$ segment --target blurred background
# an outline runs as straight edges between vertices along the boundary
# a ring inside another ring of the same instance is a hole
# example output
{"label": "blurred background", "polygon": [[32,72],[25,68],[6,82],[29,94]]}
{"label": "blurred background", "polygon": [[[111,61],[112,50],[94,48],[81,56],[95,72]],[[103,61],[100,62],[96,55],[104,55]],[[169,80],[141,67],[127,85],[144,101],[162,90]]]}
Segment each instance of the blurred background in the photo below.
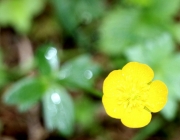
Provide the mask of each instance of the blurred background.
{"label": "blurred background", "polygon": [[[180,139],[180,48],[180,0],[76,0],[0,0],[0,95],[1,99],[0,104],[0,140],[176,140]],[[102,83],[108,73],[115,69],[121,69],[128,61],[135,61],[148,64],[154,70],[155,78],[164,81],[169,89],[168,101],[164,109],[159,113],[153,114],[152,120],[149,125],[143,128],[135,129],[131,129],[126,127],[118,120],[111,118],[106,114],[101,101],[102,95]]]}

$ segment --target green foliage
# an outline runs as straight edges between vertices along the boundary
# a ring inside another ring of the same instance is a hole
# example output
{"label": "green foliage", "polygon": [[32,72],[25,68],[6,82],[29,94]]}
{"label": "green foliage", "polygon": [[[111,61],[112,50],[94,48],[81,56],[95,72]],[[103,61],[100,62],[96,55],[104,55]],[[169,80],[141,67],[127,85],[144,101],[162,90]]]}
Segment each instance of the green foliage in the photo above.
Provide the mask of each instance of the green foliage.
{"label": "green foliage", "polygon": [[74,108],[73,102],[71,98],[67,92],[63,87],[59,86],[50,86],[45,95],[43,98],[43,105],[45,121],[46,126],[50,131],[55,130],[57,130],[62,134],[66,136],[71,136],[74,130]]}
{"label": "green foliage", "polygon": [[161,20],[163,21],[172,20],[172,17],[175,16],[175,15],[179,9],[180,5],[180,1],[178,0],[167,1],[161,0],[152,0],[151,5],[148,9],[148,13],[151,15],[152,15],[153,18],[154,16],[157,21]]}
{"label": "green foliage", "polygon": [[100,50],[105,53],[111,55],[117,55],[123,52],[124,48],[131,44],[131,38],[133,39],[131,32],[136,24],[137,24],[136,22],[138,21],[139,17],[139,12],[133,9],[128,10],[124,9],[117,8],[111,12],[105,17],[103,22],[100,28]]}
{"label": "green foliage", "polygon": [[140,45],[144,45],[145,42],[151,42],[152,39],[154,39],[158,38],[164,34],[167,33],[171,32],[172,20],[172,16],[178,10],[179,0],[174,0],[173,3],[174,4],[170,3],[167,9],[168,11],[165,12],[166,8],[162,7],[163,4],[168,5],[168,2],[166,2],[159,0],[161,1],[153,1],[150,7],[146,8],[129,8],[117,7],[113,10],[108,13],[104,19],[100,27],[100,37],[99,46],[101,51],[109,55],[114,55],[119,56],[117,55],[122,54],[125,49],[131,46]]}
{"label": "green foliage", "polygon": [[44,45],[37,50],[36,57],[37,67],[40,72],[38,78],[25,78],[18,81],[14,84],[6,91],[3,99],[5,103],[9,104],[10,105],[16,105],[20,111],[26,111],[30,109],[41,100],[43,101],[44,115],[45,122],[48,129],[51,131],[56,129],[57,130],[62,134],[66,136],[70,136],[71,135],[73,131],[74,119],[74,109],[73,102],[70,96],[64,88],[57,84],[56,86],[56,78],[53,77],[53,73],[55,75],[59,68],[59,62],[57,49],[53,47],[50,45]]}
{"label": "green foliage", "polygon": [[[152,39],[147,41],[142,44],[138,44],[130,47],[124,51],[124,53],[130,62],[131,61],[136,61],[144,63],[146,63],[155,69],[157,68],[155,67],[159,67],[159,65],[165,64],[166,66],[167,62],[165,61],[169,60],[169,56],[170,58],[172,54],[175,49],[175,46],[172,38],[170,35],[170,34],[165,33],[163,34],[162,34],[156,38],[152,38]],[[156,61],[159,60],[161,61]]]}
{"label": "green foliage", "polygon": [[44,6],[44,0],[36,0],[36,2],[35,3],[30,0],[7,0],[3,1],[5,0],[1,1],[0,2],[0,26],[11,26],[16,29],[17,32],[22,33],[27,33],[29,30],[30,29],[33,17],[39,13],[40,13]]}
{"label": "green foliage", "polygon": [[[179,95],[180,87],[179,88],[180,80],[180,67],[176,67],[178,66],[176,65],[180,63],[180,53],[175,53],[167,62],[167,63],[162,66],[162,68],[164,72],[161,72],[164,74],[159,74],[161,77],[166,83],[168,87],[169,93],[169,98],[167,103],[165,107],[162,111],[163,116],[167,119],[169,120],[173,120],[176,116],[178,109],[178,103],[180,100],[180,93]],[[170,109],[171,111],[171,112],[169,111]],[[168,67],[167,65],[168,63]]]}
{"label": "green foliage", "polygon": [[124,0],[124,3],[127,5],[129,5],[142,8],[144,10],[145,14],[149,14],[147,15],[149,16],[155,20],[159,22],[161,22],[161,20],[169,20],[170,18],[170,21],[175,14],[176,14],[178,10],[180,5],[180,1],[178,0],[172,0],[171,2],[162,0],[157,0],[159,1],[155,0]]}
{"label": "green foliage", "polygon": [[99,73],[100,71],[100,66],[96,63],[94,62],[90,56],[85,54],[85,55],[78,56],[78,57],[65,63],[65,64],[61,66],[58,77],[60,81],[62,81],[66,85],[71,88],[80,88],[88,90],[92,89],[94,85],[95,79]]}
{"label": "green foliage", "polygon": [[50,75],[59,69],[59,65],[60,63],[58,57],[58,52],[56,48],[50,45],[43,45],[45,46],[41,46],[40,49],[39,47],[36,53],[36,58],[37,66],[39,70],[42,75]]}
{"label": "green foliage", "polygon": [[90,0],[92,1],[86,0],[78,0],[74,1],[70,0],[52,0],[51,2],[56,11],[56,13],[60,22],[64,28],[68,33],[70,33],[75,30],[78,26],[79,24],[84,22],[86,23],[90,23],[92,20],[97,18],[103,13],[104,9],[104,4],[102,0]]}
{"label": "green foliage", "polygon": [[135,9],[124,9],[120,8],[116,10],[111,12],[104,20],[104,21],[101,26],[100,31],[101,38],[100,39],[100,50],[101,50],[107,54],[111,55],[115,55],[122,54],[124,50],[128,47],[136,45],[141,45],[145,42],[150,41],[153,39],[157,38],[167,32],[160,24],[154,23],[150,23],[152,22],[147,20],[149,19],[143,15],[142,14],[139,10]]}
{"label": "green foliage", "polygon": [[21,80],[17,82],[13,85],[5,92],[4,101],[8,104],[12,105],[16,105],[19,109],[21,111],[25,111],[33,107],[41,98],[42,97],[45,90],[45,88],[43,84],[40,79],[34,78],[24,78],[26,79],[21,79]]}
{"label": "green foliage", "polygon": [[86,130],[87,131],[92,131],[95,127],[95,125],[97,129],[98,125],[98,121],[95,119],[96,111],[97,113],[98,104],[89,99],[89,98],[83,96],[79,98],[78,98],[75,103],[77,104],[75,104],[76,112],[76,121],[79,126],[79,129],[82,131]]}
{"label": "green foliage", "polygon": [[[169,91],[168,96],[168,101],[164,109],[154,117],[149,125],[136,132],[133,140],[143,140],[160,131],[167,122],[172,126],[179,115],[180,92],[180,54],[178,46],[180,43],[180,29],[178,12],[180,5],[180,0],[165,1],[163,0],[124,0],[120,1],[96,0],[37,0],[33,2],[30,0],[0,0],[0,27],[4,30],[0,42],[2,47],[16,47],[19,39],[22,35],[29,38],[35,55],[32,58],[33,67],[23,72],[19,65],[14,69],[5,65],[8,61],[1,56],[9,56],[10,53],[0,52],[0,83],[1,91],[5,91],[2,98],[4,103],[15,106],[21,111],[27,111],[34,107],[38,103],[42,102],[42,118],[46,128],[50,132],[57,132],[65,137],[75,136],[79,132],[83,132],[82,140],[86,135],[95,139],[123,139],[123,135],[119,135],[119,130],[125,130],[122,125],[117,127],[109,119],[102,108],[98,110],[102,103],[101,101],[102,91],[99,91],[106,76],[108,71],[121,68],[127,61],[137,61],[150,65],[154,71],[155,79],[159,79],[166,83]],[[9,35],[11,28],[16,31]],[[12,42],[5,43],[8,37]],[[57,45],[46,44],[44,42],[50,42]],[[118,138],[113,136],[118,132]],[[75,126],[79,127],[75,132]],[[100,114],[100,119],[96,118]],[[26,62],[27,66],[31,65]],[[6,90],[2,89],[6,86]]]}

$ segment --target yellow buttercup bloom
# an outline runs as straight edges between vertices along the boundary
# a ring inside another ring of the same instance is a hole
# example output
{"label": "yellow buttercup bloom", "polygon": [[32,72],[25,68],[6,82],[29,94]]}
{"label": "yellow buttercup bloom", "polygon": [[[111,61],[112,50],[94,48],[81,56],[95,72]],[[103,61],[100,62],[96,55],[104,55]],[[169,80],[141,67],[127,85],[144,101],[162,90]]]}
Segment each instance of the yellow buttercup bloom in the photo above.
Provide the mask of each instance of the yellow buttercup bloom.
{"label": "yellow buttercup bloom", "polygon": [[132,128],[139,128],[145,126],[150,122],[151,118],[151,112],[155,113],[156,112],[160,111],[165,105],[167,101],[167,98],[168,90],[165,84],[162,82],[158,80],[152,81],[154,74],[153,70],[147,65],[136,62],[129,62],[129,63],[125,65],[122,69],[123,70],[115,70],[110,73],[104,81],[103,86],[103,96],[102,101],[105,109],[108,115],[114,118],[116,118],[121,119],[122,123],[126,126]]}

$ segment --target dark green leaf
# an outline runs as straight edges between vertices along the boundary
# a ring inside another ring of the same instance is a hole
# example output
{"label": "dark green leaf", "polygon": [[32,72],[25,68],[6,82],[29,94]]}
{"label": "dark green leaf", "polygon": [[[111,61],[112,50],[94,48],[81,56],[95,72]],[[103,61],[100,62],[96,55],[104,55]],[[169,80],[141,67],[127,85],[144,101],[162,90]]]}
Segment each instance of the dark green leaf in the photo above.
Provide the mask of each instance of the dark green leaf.
{"label": "dark green leaf", "polygon": [[39,69],[41,74],[45,75],[49,75],[58,70],[59,66],[59,62],[60,63],[58,59],[58,52],[56,48],[51,45],[45,45],[41,47],[37,50],[36,56],[37,64],[37,65]]}
{"label": "dark green leaf", "polygon": [[73,5],[74,6],[72,1],[70,0],[52,0],[51,2],[57,14],[58,18],[59,19],[61,23],[68,32],[72,32],[70,31],[74,30],[78,23],[77,22],[76,17],[72,14],[74,14],[74,9]]}
{"label": "dark green leaf", "polygon": [[89,23],[94,19],[98,17],[103,13],[104,9],[104,4],[102,0],[90,0],[92,1],[86,0],[78,0],[74,1],[70,0],[51,0],[51,2],[54,8],[61,23],[65,29],[68,33],[72,33],[78,26],[80,23],[84,23],[88,24]]}
{"label": "dark green leaf", "polygon": [[9,88],[7,90],[5,93],[3,98],[4,102],[10,105],[17,105],[20,111],[25,111],[29,109],[33,106],[40,100],[43,95],[45,89],[44,84],[41,83],[43,82],[38,79],[34,78],[26,78],[19,81],[14,84]]}
{"label": "dark green leaf", "polygon": [[50,130],[57,130],[62,134],[66,136],[70,136],[72,133],[74,129],[73,127],[74,125],[74,106],[71,98],[64,88],[59,86],[58,87],[52,86],[47,91],[43,99],[43,104],[45,121],[46,127]]}

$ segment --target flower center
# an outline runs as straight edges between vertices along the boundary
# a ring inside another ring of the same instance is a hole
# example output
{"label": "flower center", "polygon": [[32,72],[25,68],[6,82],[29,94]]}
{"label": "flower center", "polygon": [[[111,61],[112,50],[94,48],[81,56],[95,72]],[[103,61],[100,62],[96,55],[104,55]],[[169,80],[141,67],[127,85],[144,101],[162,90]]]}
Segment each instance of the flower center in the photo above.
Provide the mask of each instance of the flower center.
{"label": "flower center", "polygon": [[132,84],[128,83],[128,86],[124,86],[128,88],[122,88],[118,89],[120,92],[117,99],[118,101],[118,105],[122,105],[125,108],[130,111],[133,108],[141,109],[145,108],[145,103],[147,98],[147,94],[146,94],[150,87],[148,84],[142,84],[144,85],[135,83]]}

